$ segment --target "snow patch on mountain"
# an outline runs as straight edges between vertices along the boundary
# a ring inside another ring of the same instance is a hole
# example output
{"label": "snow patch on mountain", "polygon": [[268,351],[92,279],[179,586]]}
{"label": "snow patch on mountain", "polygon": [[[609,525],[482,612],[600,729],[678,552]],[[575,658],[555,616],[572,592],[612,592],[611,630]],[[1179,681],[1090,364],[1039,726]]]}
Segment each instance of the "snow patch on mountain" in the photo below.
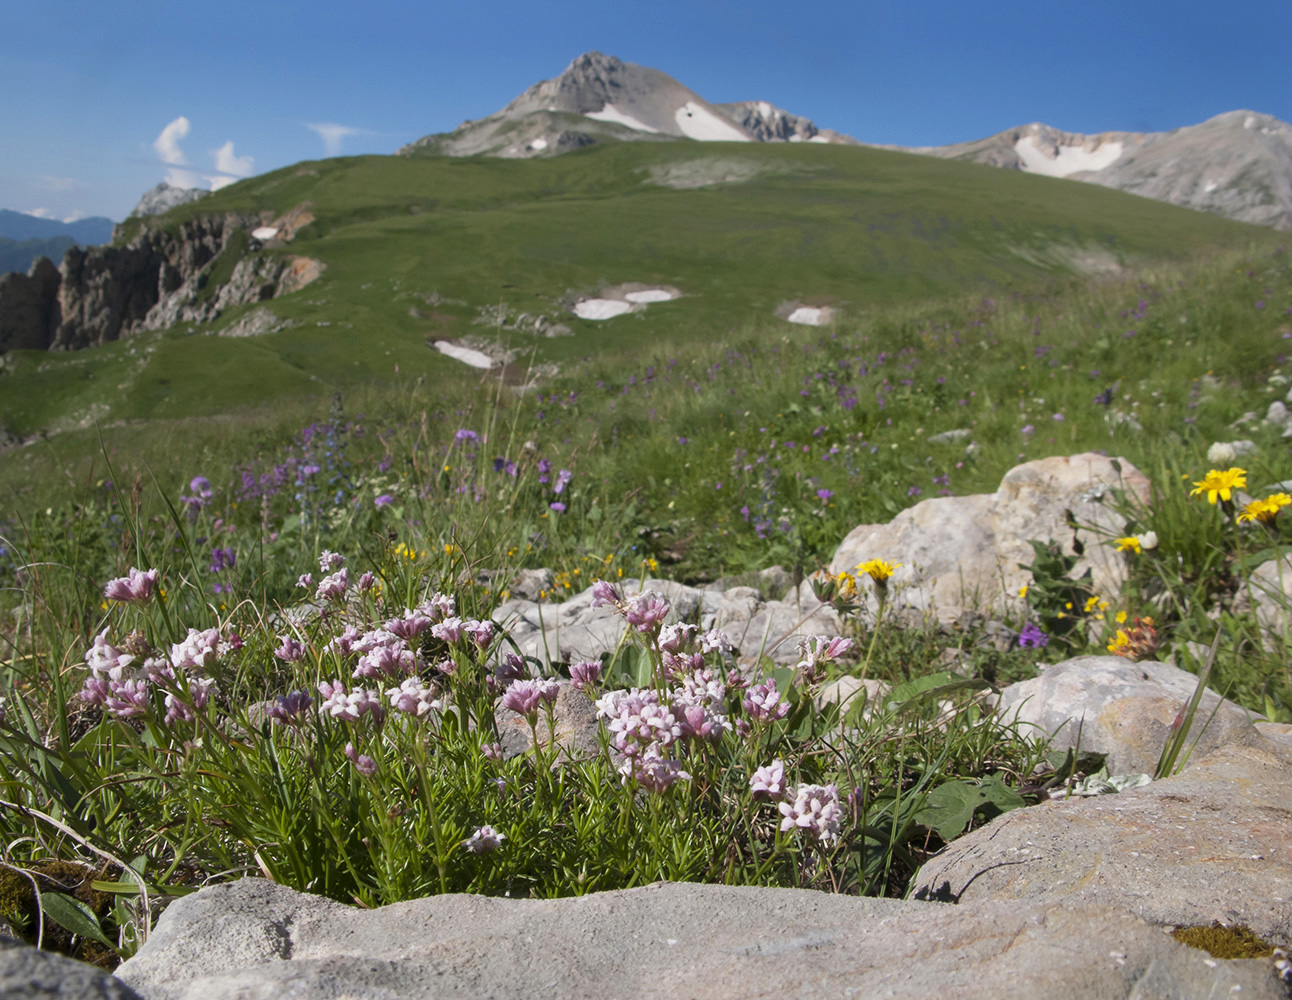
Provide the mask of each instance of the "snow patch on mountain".
{"label": "snow patch on mountain", "polygon": [[599,111],[586,114],[585,117],[595,120],[620,124],[638,131],[658,134],[659,130],[652,127],[642,122],[638,119],[621,111],[612,104],[607,104]]}
{"label": "snow patch on mountain", "polygon": [[689,101],[682,107],[677,109],[674,115],[677,126],[684,136],[699,141],[732,141],[747,142],[751,141],[751,137],[731,123],[715,114],[707,108],[693,101]]}
{"label": "snow patch on mountain", "polygon": [[1057,145],[1053,156],[1037,145],[1034,135],[1027,135],[1018,139],[1014,147],[1024,171],[1052,177],[1066,177],[1077,172],[1102,170],[1111,165],[1121,156],[1124,148],[1122,142],[1105,142],[1093,150],[1077,145]]}

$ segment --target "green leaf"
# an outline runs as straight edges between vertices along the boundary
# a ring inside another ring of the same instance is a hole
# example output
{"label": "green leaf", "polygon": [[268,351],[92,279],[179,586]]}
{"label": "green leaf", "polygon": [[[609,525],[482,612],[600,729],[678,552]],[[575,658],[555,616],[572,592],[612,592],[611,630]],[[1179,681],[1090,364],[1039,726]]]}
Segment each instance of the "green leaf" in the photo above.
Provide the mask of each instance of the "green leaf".
{"label": "green leaf", "polygon": [[115,949],[115,945],[106,938],[94,913],[86,904],[72,897],[56,892],[43,892],[40,897],[41,908],[45,915],[69,932],[87,939],[91,939]]}
{"label": "green leaf", "polygon": [[1055,769],[1046,784],[1063,782],[1077,773],[1094,774],[1103,768],[1108,754],[1091,751],[1083,751],[1079,754],[1071,747],[1064,751],[1050,751],[1045,755],[1047,762]]}
{"label": "green leaf", "polygon": [[916,822],[935,831],[945,841],[950,841],[962,834],[980,810],[988,819],[1026,804],[1020,795],[1003,783],[998,775],[992,775],[977,782],[951,780],[936,787],[928,795],[924,805],[915,816]]}
{"label": "green leaf", "polygon": [[[97,891],[117,895],[138,895],[141,887],[138,883],[121,881],[121,882],[94,880],[91,884],[92,888]],[[176,886],[158,887],[149,885],[147,888],[150,895],[179,897],[198,891],[198,886]]]}
{"label": "green leaf", "polygon": [[986,681],[974,678],[966,678],[944,671],[911,680],[895,687],[888,697],[886,704],[890,710],[899,711],[912,707],[920,703],[939,699],[955,692],[967,690],[983,690],[991,687]]}

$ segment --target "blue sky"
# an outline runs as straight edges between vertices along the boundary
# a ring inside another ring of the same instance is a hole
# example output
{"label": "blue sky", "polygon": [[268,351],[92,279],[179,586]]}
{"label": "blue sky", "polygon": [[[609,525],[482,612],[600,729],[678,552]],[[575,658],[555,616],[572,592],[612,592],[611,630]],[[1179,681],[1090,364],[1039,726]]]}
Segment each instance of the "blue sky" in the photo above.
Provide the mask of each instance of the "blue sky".
{"label": "blue sky", "polygon": [[357,3],[229,0],[212,5],[149,0],[88,3],[41,0],[8,8],[0,49],[0,207],[63,218],[88,214],[124,218],[142,192],[175,171],[196,183],[260,172],[329,153],[390,153],[405,142],[493,112],[533,82],[556,75],[577,55],[592,48],[665,71],[710,101],[761,99],[868,142],[930,146],[976,138],[1034,120],[1072,131],[1158,131],[1193,124],[1224,111],[1246,107],[1292,121],[1292,4],[1285,0],[1238,0],[1234,3],[1035,0],[1024,2],[775,2],[711,0],[638,4],[496,0]]}

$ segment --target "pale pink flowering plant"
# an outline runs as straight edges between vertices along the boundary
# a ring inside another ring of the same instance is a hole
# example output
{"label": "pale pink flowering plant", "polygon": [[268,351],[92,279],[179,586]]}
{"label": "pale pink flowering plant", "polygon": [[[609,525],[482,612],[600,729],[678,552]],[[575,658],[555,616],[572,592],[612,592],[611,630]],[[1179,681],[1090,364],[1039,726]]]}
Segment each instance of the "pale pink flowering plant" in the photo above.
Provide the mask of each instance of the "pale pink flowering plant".
{"label": "pale pink flowering plant", "polygon": [[105,585],[104,594],[106,599],[123,603],[145,603],[152,598],[160,573],[155,567],[143,572],[131,566],[127,576],[111,580]]}

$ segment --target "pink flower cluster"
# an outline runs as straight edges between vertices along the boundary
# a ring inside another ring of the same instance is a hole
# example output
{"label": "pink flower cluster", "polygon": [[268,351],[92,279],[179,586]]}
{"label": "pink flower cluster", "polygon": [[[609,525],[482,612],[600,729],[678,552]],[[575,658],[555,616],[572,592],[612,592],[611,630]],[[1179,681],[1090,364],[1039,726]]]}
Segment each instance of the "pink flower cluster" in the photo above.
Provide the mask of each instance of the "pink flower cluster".
{"label": "pink flower cluster", "polygon": [[556,681],[542,679],[536,680],[517,679],[512,682],[503,695],[500,704],[504,708],[524,716],[533,723],[541,706],[554,704],[559,691],[559,685]]}
{"label": "pink flower cluster", "polygon": [[824,786],[808,784],[786,793],[778,808],[782,817],[781,826],[782,833],[797,829],[812,834],[819,842],[832,847],[838,842],[840,830],[841,806],[837,787],[833,784]]}
{"label": "pink flower cluster", "polygon": [[331,683],[325,682],[318,683],[318,690],[323,698],[319,710],[321,715],[328,716],[338,720],[356,722],[366,716],[370,716],[375,724],[379,725],[385,720],[386,711],[379,692],[360,688],[348,692],[340,679],[334,679]]}
{"label": "pink flower cluster", "polygon": [[126,649],[115,646],[109,639],[109,629],[104,629],[83,656],[90,672],[79,695],[84,702],[102,706],[115,717],[125,719],[146,716],[152,708],[152,692],[155,685],[164,691],[165,723],[170,724],[180,721],[191,722],[206,705],[214,686],[214,679],[204,676],[215,665],[220,655],[222,640],[218,629],[190,630],[183,641],[172,645],[169,657],[156,654],[138,632],[127,638]]}
{"label": "pink flower cluster", "polygon": [[783,699],[778,690],[774,679],[770,678],[765,681],[751,686],[742,701],[742,707],[751,720],[763,723],[773,722],[784,718],[789,713],[791,706]]}
{"label": "pink flower cluster", "polygon": [[479,854],[489,853],[498,849],[506,838],[504,834],[498,832],[491,826],[485,825],[480,827],[467,839],[461,843],[470,853]]}
{"label": "pink flower cluster", "polygon": [[111,580],[105,585],[104,593],[105,599],[125,603],[144,603],[152,598],[159,576],[159,571],[154,568],[144,571],[131,567],[127,576]]}
{"label": "pink flower cluster", "polygon": [[836,637],[828,639],[824,636],[819,635],[808,639],[800,639],[799,644],[800,659],[796,666],[796,681],[806,687],[812,686],[824,678],[823,666],[849,650],[854,645],[851,638]]}

